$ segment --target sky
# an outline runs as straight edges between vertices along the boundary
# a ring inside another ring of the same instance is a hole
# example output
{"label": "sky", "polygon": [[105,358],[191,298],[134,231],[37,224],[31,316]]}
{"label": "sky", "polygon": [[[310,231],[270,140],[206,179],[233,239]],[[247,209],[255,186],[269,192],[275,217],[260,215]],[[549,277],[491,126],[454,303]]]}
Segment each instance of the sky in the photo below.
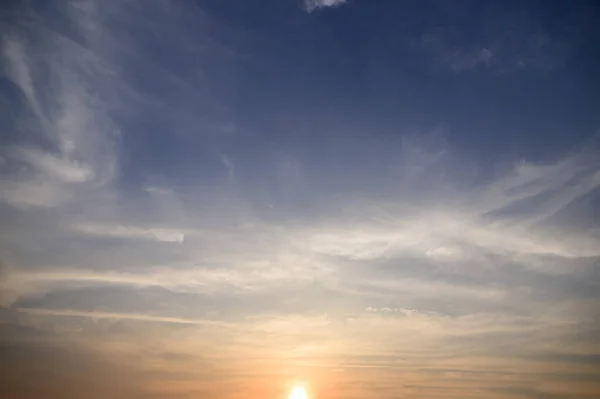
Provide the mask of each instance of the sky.
{"label": "sky", "polygon": [[90,399],[285,399],[293,386],[304,385],[311,399],[597,399],[600,395],[600,7],[596,1],[574,0],[25,0],[1,2],[0,24],[0,388],[9,398]]}

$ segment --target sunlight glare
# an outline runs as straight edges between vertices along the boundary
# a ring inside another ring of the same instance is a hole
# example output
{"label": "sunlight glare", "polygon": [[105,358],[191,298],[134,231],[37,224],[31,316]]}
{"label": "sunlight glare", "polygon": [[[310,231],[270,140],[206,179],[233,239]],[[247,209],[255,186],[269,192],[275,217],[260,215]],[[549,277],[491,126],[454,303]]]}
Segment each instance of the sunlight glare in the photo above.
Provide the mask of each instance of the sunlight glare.
{"label": "sunlight glare", "polygon": [[307,393],[305,389],[302,385],[297,385],[293,387],[288,396],[288,399],[308,399],[308,397]]}

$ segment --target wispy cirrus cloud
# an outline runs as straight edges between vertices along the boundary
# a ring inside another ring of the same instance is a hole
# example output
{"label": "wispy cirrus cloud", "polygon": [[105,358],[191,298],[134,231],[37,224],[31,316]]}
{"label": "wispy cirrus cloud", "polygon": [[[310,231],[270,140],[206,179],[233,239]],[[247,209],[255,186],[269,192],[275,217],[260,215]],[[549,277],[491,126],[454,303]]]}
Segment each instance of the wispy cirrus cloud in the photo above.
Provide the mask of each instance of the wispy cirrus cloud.
{"label": "wispy cirrus cloud", "polygon": [[[3,37],[4,75],[21,94],[19,99],[27,122],[20,120],[14,126],[22,136],[37,140],[41,145],[34,146],[16,142],[6,153],[7,166],[13,169],[21,169],[18,180],[13,175],[2,181],[3,200],[15,206],[45,207],[56,207],[73,199],[80,186],[95,187],[109,183],[113,178],[115,170],[115,145],[118,135],[107,109],[101,98],[106,92],[101,82],[105,82],[109,72],[91,58],[91,48],[87,51],[52,29],[40,36],[25,23],[14,27],[11,32]],[[34,35],[36,40],[23,40],[27,34]],[[45,80],[43,76],[52,76],[52,82]],[[61,11],[69,7],[62,5]]]}
{"label": "wispy cirrus cloud", "polygon": [[46,177],[53,178],[66,183],[81,183],[90,180],[94,178],[94,173],[90,168],[75,161],[70,161],[67,159],[62,159],[36,149],[28,148],[19,148],[15,150],[15,157],[31,165],[37,169],[40,174]]}
{"label": "wispy cirrus cloud", "polygon": [[[456,73],[464,73],[477,70],[503,74],[508,73],[516,73],[527,70],[550,71],[561,69],[575,53],[581,41],[582,31],[592,35],[583,15],[566,15],[564,25],[556,27],[554,32],[540,24],[538,14],[523,10],[518,16],[509,14],[501,5],[491,3],[480,9],[467,4],[463,12],[473,13],[478,21],[469,27],[474,30],[469,34],[460,20],[439,18],[439,14],[433,17],[434,25],[418,38],[412,41],[413,45],[428,52],[436,65],[447,68]],[[580,33],[570,31],[570,21],[578,20],[580,25]],[[437,11],[442,15],[453,14],[442,6]]]}

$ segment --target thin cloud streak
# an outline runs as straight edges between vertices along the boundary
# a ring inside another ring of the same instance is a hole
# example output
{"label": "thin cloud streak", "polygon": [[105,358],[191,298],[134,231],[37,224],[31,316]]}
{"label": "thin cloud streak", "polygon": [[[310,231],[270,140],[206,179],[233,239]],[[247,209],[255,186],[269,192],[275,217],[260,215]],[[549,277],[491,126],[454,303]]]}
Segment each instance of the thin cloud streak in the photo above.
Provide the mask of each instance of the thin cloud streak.
{"label": "thin cloud streak", "polygon": [[146,229],[134,226],[87,224],[83,224],[75,227],[75,230],[84,234],[120,238],[135,238],[148,239],[165,242],[182,243],[185,238],[185,233],[177,230],[157,228],[146,228]]}
{"label": "thin cloud streak", "polygon": [[197,320],[174,317],[156,316],[150,315],[126,313],[104,312],[98,311],[88,312],[65,309],[50,309],[28,308],[19,308],[17,312],[25,313],[29,315],[59,317],[77,317],[97,319],[126,320],[148,322],[182,324],[208,326],[227,326],[223,323],[207,320]]}

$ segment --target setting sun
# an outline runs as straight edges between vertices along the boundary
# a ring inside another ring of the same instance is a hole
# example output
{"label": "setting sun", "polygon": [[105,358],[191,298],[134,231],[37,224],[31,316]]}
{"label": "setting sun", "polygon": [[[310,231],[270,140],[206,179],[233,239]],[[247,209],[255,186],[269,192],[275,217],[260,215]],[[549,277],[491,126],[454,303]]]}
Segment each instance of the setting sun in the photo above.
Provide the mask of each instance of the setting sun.
{"label": "setting sun", "polygon": [[291,390],[288,396],[288,399],[308,399],[308,395],[304,386],[300,385],[295,385]]}

